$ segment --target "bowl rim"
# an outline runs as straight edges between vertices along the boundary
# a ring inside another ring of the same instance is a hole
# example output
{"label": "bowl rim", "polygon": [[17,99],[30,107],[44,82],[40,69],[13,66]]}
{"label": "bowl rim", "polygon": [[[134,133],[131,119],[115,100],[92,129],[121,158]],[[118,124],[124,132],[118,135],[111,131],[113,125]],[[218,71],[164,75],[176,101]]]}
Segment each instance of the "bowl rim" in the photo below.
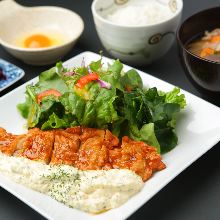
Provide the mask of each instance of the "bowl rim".
{"label": "bowl rim", "polygon": [[76,16],[80,25],[80,28],[78,32],[76,32],[76,35],[72,37],[67,41],[66,42],[59,45],[52,46],[48,47],[38,48],[25,48],[17,46],[13,44],[8,43],[0,38],[0,45],[1,45],[6,48],[9,49],[21,52],[25,52],[32,53],[40,52],[49,51],[61,48],[69,45],[75,41],[80,37],[83,32],[85,27],[84,22],[80,15],[73,11],[69,9],[56,6],[40,6],[30,7],[22,6],[21,8],[29,10],[48,10],[61,11],[66,13],[70,13],[75,16]]}
{"label": "bowl rim", "polygon": [[201,57],[193,53],[186,48],[186,44],[187,45],[186,43],[185,46],[180,38],[180,31],[183,26],[187,21],[191,19],[195,16],[201,13],[207,12],[208,11],[212,11],[213,9],[217,10],[219,9],[220,11],[220,6],[216,6],[218,7],[213,7],[199,11],[186,18],[179,26],[176,32],[176,38],[179,44],[184,51],[194,57],[206,62],[214,64],[220,65],[220,62],[214,61],[204,58]]}
{"label": "bowl rim", "polygon": [[159,22],[153,24],[141,25],[124,25],[118,24],[108,20],[97,13],[97,10],[95,8],[96,5],[99,0],[93,0],[91,7],[93,16],[96,17],[104,23],[109,24],[109,25],[121,28],[128,28],[135,29],[142,28],[151,27],[159,25],[164,24],[169,21],[174,19],[179,16],[182,12],[183,8],[183,0],[175,0],[178,1],[180,4],[180,6],[175,13],[171,17]]}

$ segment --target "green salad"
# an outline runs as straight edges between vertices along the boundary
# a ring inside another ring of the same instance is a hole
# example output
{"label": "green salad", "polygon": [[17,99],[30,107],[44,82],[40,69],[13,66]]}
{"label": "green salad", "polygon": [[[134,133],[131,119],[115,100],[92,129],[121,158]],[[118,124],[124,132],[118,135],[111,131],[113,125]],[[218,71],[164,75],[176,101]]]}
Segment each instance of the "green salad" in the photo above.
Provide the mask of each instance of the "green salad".
{"label": "green salad", "polygon": [[69,69],[64,68],[61,62],[57,63],[56,66],[40,74],[39,78],[39,82],[34,85],[28,85],[26,89],[26,101],[17,106],[22,116],[27,119],[28,128],[38,127],[43,130],[59,128],[65,128],[80,125],[86,127],[91,127],[103,129],[108,129],[119,138],[126,135],[135,140],[143,141],[157,148],[158,152],[164,153],[170,150],[176,146],[178,139],[175,132],[176,118],[177,113],[186,106],[185,95],[180,94],[180,88],[175,88],[169,92],[158,91],[157,88],[144,88],[142,80],[137,71],[132,69],[127,72],[123,71],[123,65],[119,60],[115,60],[112,64],[108,64],[108,67],[104,68],[102,64],[102,59],[99,60],[92,62],[86,67],[83,63],[82,66]]}

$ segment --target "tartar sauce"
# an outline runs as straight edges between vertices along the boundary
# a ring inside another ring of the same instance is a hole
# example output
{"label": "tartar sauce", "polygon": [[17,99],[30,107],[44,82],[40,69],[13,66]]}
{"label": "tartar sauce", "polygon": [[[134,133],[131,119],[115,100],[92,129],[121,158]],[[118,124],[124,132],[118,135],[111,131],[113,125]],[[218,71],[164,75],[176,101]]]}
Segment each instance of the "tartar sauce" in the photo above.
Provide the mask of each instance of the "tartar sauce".
{"label": "tartar sauce", "polygon": [[131,197],[135,194],[140,191],[144,184],[140,176],[129,170],[123,169],[100,170],[92,171],[82,171],[70,166],[65,165],[53,166],[29,160],[25,158],[14,157],[10,157],[0,153],[0,173],[16,182],[32,189],[48,195],[70,207],[75,208],[92,213],[99,213],[119,206],[126,202]]}

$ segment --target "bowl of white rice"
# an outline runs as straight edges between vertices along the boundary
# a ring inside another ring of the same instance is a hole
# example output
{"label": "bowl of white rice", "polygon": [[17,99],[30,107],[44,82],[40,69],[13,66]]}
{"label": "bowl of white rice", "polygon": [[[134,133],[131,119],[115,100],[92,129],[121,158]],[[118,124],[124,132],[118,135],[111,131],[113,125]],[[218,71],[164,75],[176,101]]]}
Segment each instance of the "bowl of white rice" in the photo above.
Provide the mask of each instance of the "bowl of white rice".
{"label": "bowl of white rice", "polygon": [[122,61],[134,65],[146,65],[151,63],[155,60],[165,55],[172,45],[175,39],[175,33],[181,19],[183,4],[182,0],[107,0],[94,0],[92,4],[92,10],[94,21],[98,35],[104,47],[113,57],[118,58]]}

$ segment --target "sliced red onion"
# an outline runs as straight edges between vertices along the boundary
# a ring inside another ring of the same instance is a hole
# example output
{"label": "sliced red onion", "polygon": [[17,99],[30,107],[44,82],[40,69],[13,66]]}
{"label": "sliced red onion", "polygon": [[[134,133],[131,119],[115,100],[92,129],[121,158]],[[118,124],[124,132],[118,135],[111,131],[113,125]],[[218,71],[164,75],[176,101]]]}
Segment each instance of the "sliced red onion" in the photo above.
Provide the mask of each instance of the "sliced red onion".
{"label": "sliced red onion", "polygon": [[111,84],[105,81],[99,79],[97,80],[102,88],[111,89],[112,88]]}
{"label": "sliced red onion", "polygon": [[75,72],[67,72],[62,75],[66,76],[72,76],[76,74]]}

